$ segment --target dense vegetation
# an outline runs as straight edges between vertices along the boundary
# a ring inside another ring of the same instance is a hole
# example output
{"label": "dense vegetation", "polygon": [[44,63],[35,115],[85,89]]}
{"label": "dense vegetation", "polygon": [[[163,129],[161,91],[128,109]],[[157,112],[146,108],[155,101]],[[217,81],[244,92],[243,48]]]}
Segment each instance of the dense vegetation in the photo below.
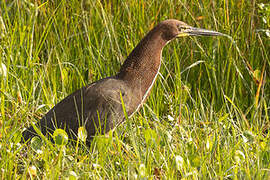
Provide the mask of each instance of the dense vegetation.
{"label": "dense vegetation", "polygon": [[[267,179],[270,175],[270,123],[269,119],[270,107],[269,72],[270,58],[270,4],[265,1],[236,1],[232,0],[216,1],[211,0],[199,1],[193,0],[171,1],[145,1],[141,0],[127,1],[108,0],[62,1],[9,1],[1,0],[0,5],[0,87],[0,175],[1,179],[34,178],[42,179],[73,178],[118,178],[141,178],[232,179]],[[108,136],[97,136],[89,149],[80,142],[75,146],[69,143],[61,146],[48,142],[43,138],[41,143],[37,138],[28,145],[19,143],[22,130],[39,119],[60,100],[77,89],[99,79],[115,74],[127,56],[147,32],[159,22],[171,18],[181,20],[193,26],[214,30],[230,35],[234,41],[224,37],[214,37],[180,38],[170,43],[164,48],[162,65],[159,77],[144,107]]]}

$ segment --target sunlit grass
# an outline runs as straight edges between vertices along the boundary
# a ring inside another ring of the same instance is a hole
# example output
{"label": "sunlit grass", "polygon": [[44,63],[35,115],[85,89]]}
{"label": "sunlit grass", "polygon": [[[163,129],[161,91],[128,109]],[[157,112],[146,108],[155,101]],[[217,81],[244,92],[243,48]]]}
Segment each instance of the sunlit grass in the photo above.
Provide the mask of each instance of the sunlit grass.
{"label": "sunlit grass", "polygon": [[[232,1],[107,1],[49,1],[45,2],[15,1],[2,1],[0,3],[0,75],[1,85],[0,98],[0,167],[2,179],[28,178],[53,179],[63,178],[100,179],[142,178],[187,179],[267,179],[270,175],[269,108],[269,51],[269,4],[260,4],[247,1],[236,2]],[[147,32],[159,22],[169,18],[176,18],[194,26],[218,31],[230,35],[236,43],[225,37],[215,37],[183,38],[173,41],[164,48],[162,64],[159,77],[144,107],[135,115],[107,136],[96,136],[89,149],[80,141],[74,144],[60,145],[51,143],[42,138],[42,146],[40,139],[33,140],[28,146],[18,143],[23,128],[38,120],[59,101],[77,89],[97,80],[117,73],[126,57]]]}

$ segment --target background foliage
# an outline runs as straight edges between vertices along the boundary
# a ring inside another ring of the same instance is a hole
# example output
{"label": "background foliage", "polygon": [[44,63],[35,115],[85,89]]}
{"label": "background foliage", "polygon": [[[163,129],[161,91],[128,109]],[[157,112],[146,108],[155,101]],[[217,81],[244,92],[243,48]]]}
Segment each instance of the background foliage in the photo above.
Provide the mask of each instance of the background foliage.
{"label": "background foliage", "polygon": [[[1,0],[0,5],[0,78],[1,82],[0,101],[0,138],[0,166],[2,179],[37,178],[97,178],[186,178],[265,179],[270,176],[269,108],[269,92],[270,34],[269,30],[270,8],[269,2],[256,0],[246,1],[223,0],[187,1],[145,1],[141,0],[125,1],[110,0],[60,1],[9,1]],[[127,56],[148,31],[161,21],[170,18],[181,20],[193,26],[215,30],[229,35],[233,38],[217,37],[180,38],[170,43],[163,51],[163,59],[159,77],[145,106],[134,116],[107,137],[97,136],[89,149],[80,142],[76,147],[69,144],[59,146],[49,142],[45,143],[45,139],[33,141],[28,147],[18,142],[23,129],[40,118],[59,101],[77,89],[99,79],[115,74]]]}

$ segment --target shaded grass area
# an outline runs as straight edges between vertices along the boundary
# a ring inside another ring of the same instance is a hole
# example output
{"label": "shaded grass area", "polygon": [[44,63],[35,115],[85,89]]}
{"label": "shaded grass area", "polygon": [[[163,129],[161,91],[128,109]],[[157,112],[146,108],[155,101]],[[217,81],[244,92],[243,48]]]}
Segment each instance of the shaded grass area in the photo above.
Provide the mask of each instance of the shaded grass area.
{"label": "shaded grass area", "polygon": [[[158,178],[181,178],[194,179],[199,178],[212,179],[216,178],[233,179],[267,179],[270,173],[269,110],[269,65],[270,39],[266,32],[270,29],[269,3],[262,6],[263,1],[175,1],[132,1],[128,2],[116,1],[49,1],[45,2],[17,1],[10,2],[2,0],[0,4],[0,48],[1,56],[0,128],[0,159],[1,175],[2,179],[35,178],[55,179],[59,177],[78,178]],[[115,74],[127,56],[147,32],[159,22],[170,18],[182,20],[193,26],[215,30],[232,36],[236,44],[226,37],[210,38],[206,37],[177,39],[166,46],[163,51],[163,59],[159,77],[144,107],[107,137],[99,136],[95,138],[90,148],[85,148],[83,144],[75,147],[69,144],[65,146],[58,146],[47,142],[37,148],[30,146],[25,147],[17,143],[23,128],[28,126],[40,118],[59,101],[77,89],[99,79]]]}

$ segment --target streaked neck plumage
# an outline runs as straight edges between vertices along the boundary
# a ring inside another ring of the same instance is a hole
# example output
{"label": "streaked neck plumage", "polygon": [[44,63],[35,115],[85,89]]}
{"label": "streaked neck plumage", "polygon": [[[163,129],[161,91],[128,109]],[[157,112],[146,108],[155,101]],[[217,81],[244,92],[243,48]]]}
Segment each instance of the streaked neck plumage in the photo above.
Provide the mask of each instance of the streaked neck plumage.
{"label": "streaked neck plumage", "polygon": [[165,40],[162,34],[161,28],[156,27],[149,32],[143,39],[134,49],[127,58],[121,68],[119,72],[116,77],[126,82],[128,86],[132,89],[133,93],[133,97],[138,97],[134,102],[133,108],[137,108],[138,109],[140,105],[144,102],[149,93],[151,88],[154,83],[160,68],[162,52],[163,48],[169,40]]}

